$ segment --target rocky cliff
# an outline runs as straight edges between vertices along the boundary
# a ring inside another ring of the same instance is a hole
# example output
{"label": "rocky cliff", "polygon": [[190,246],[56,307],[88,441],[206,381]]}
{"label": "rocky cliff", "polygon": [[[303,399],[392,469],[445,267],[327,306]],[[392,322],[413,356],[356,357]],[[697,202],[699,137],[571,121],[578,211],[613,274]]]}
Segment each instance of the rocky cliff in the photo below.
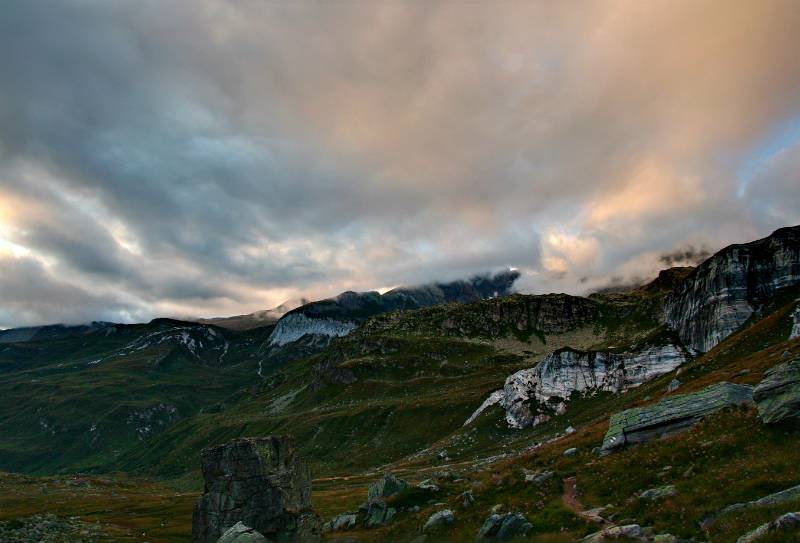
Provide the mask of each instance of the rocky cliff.
{"label": "rocky cliff", "polygon": [[471,423],[480,413],[491,405],[498,404],[506,410],[506,419],[510,427],[521,428],[536,425],[547,420],[554,414],[565,412],[567,402],[576,394],[584,396],[601,391],[616,393],[623,392],[673,370],[686,361],[686,355],[680,347],[669,344],[661,346],[648,346],[636,351],[619,353],[564,349],[553,352],[535,367],[518,371],[507,378],[503,389],[493,392],[465,424]]}
{"label": "rocky cliff", "polygon": [[800,226],[778,229],[769,237],[749,243],[732,245],[720,251],[697,267],[682,284],[667,297],[665,304],[664,317],[667,324],[676,330],[686,346],[698,352],[707,352],[746,322],[760,304],[781,289],[800,283]]}

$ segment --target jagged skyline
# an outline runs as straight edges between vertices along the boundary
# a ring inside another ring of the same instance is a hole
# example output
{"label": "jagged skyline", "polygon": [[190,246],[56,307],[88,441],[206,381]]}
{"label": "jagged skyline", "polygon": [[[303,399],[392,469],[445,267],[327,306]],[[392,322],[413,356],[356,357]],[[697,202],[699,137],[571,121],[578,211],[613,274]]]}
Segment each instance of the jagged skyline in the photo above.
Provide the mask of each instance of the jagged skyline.
{"label": "jagged skyline", "polygon": [[0,327],[95,321],[143,321],[155,316],[225,316],[270,308],[294,297],[321,298],[349,289],[366,290],[460,278],[513,265],[524,274],[517,286],[525,292],[580,292],[645,276],[669,265],[688,263],[727,244],[764,237],[778,227],[800,223],[800,57],[800,6],[794,2],[595,2],[570,5],[524,2],[484,3],[230,3],[204,2],[8,2],[0,19]]}

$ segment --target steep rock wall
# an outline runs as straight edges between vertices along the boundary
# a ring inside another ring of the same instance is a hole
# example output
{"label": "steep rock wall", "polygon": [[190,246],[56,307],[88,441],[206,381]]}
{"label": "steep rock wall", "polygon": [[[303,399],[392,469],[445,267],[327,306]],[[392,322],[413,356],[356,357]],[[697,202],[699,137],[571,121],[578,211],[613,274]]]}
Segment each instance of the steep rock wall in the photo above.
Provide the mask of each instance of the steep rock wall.
{"label": "steep rock wall", "polygon": [[697,352],[707,352],[746,322],[753,313],[758,304],[775,294],[779,289],[800,283],[800,227],[778,229],[769,237],[746,244],[731,245],[716,254],[695,269],[681,286],[668,296],[665,302],[664,316],[666,323],[676,331],[686,346]]}

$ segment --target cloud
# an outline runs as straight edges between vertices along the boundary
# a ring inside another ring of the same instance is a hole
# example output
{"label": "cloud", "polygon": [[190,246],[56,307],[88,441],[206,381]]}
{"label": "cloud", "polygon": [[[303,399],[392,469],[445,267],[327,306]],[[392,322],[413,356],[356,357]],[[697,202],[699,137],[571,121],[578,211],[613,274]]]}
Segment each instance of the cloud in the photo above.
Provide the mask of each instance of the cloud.
{"label": "cloud", "polygon": [[[795,2],[586,2],[579,6],[515,1],[488,4],[364,2],[231,3],[210,0],[122,2],[61,1],[47,3],[11,0],[0,17],[0,244],[47,266],[49,277],[70,290],[74,315],[109,314],[139,316],[242,313],[273,306],[292,296],[328,296],[341,291],[455,278],[513,265],[523,270],[525,289],[580,291],[621,273],[653,273],[660,255],[689,245],[712,248],[765,235],[782,221],[796,220],[798,204],[790,191],[795,162],[777,157],[756,170],[746,198],[737,196],[737,172],[787,120],[800,114],[800,59],[797,55],[800,12]],[[40,295],[30,290],[25,322],[61,320],[63,312],[46,310]],[[21,316],[27,302],[18,299],[13,313]]]}

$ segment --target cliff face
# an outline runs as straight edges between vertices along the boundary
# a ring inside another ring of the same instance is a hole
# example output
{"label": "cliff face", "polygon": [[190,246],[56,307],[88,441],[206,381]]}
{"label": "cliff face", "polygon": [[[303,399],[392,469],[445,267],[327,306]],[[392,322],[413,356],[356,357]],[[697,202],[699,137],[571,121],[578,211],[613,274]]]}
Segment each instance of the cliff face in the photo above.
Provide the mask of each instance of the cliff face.
{"label": "cliff face", "polygon": [[678,332],[679,336],[686,346],[698,352],[707,352],[742,325],[752,314],[760,303],[776,293],[779,289],[800,283],[800,227],[781,228],[765,239],[745,244],[732,245],[719,252],[696,268],[682,284],[668,296],[665,302],[664,318],[668,325]]}
{"label": "cliff face", "polygon": [[591,351],[585,352],[568,349],[559,350],[550,354],[535,367],[518,371],[507,378],[503,389],[492,394],[468,420],[466,424],[470,423],[484,410],[491,405],[498,404],[506,410],[506,419],[510,427],[521,428],[536,425],[549,419],[551,415],[563,413],[572,394],[588,395],[601,391],[619,393],[638,386],[654,378],[673,370],[686,361],[685,353],[677,346],[669,344],[662,346],[649,346],[633,352],[617,353]]}

